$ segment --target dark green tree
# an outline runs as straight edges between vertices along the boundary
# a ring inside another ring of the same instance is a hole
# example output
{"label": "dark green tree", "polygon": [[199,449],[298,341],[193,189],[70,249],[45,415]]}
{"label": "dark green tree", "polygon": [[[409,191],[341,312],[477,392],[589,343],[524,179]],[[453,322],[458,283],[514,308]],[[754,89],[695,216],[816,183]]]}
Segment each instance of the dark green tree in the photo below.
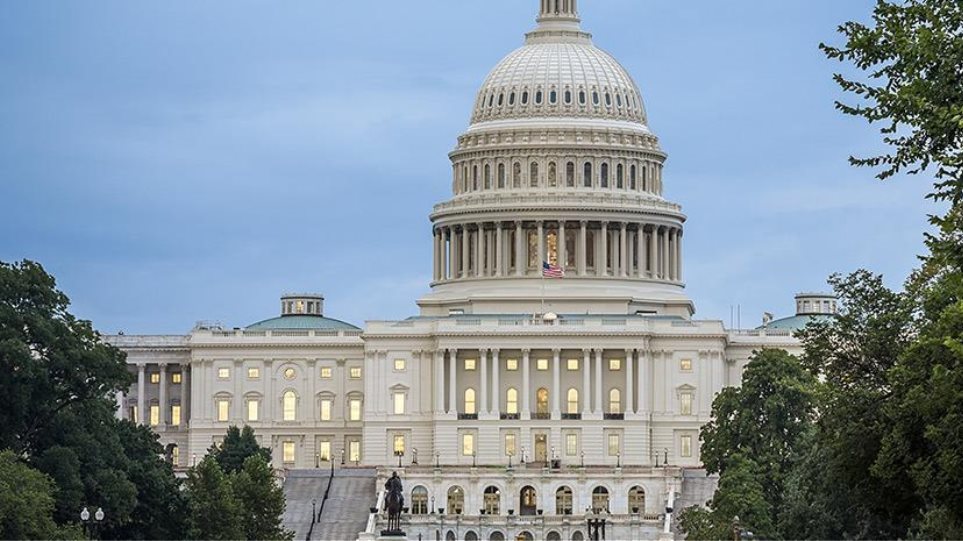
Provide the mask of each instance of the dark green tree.
{"label": "dark green tree", "polygon": [[54,521],[53,517],[56,486],[50,478],[21,461],[11,451],[1,451],[0,456],[0,539],[46,539],[60,537],[65,535]]}
{"label": "dark green tree", "polygon": [[190,525],[189,536],[193,539],[228,540],[244,538],[243,518],[244,512],[236,497],[230,481],[213,458],[208,456],[189,471],[186,487],[188,492]]}
{"label": "dark green tree", "polygon": [[243,511],[242,523],[244,534],[248,540],[293,540],[293,532],[284,529],[281,520],[286,504],[283,491],[270,465],[260,453],[246,458],[242,470],[232,476],[231,481],[236,498]]}
{"label": "dark green tree", "polygon": [[766,475],[756,462],[736,452],[727,458],[725,467],[719,481],[719,486],[707,508],[691,507],[683,511],[680,517],[680,527],[689,540],[708,540],[731,539],[737,527],[752,532],[755,537],[772,539],[778,535],[772,518],[775,513],[772,504],[765,495],[765,491],[760,481]]}
{"label": "dark green tree", "polygon": [[225,438],[221,444],[212,446],[209,450],[209,455],[215,459],[223,471],[229,474],[238,472],[242,469],[247,458],[254,456],[261,456],[266,462],[270,463],[271,457],[271,452],[269,448],[261,447],[258,443],[253,429],[246,424],[242,429],[236,426],[229,426]]}

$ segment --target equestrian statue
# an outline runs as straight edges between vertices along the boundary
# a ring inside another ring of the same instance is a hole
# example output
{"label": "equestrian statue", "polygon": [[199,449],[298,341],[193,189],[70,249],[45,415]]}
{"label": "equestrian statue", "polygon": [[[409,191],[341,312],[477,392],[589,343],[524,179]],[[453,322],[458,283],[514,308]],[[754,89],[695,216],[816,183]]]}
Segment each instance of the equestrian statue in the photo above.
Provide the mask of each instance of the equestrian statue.
{"label": "equestrian statue", "polygon": [[384,502],[384,511],[386,511],[388,516],[387,529],[381,533],[385,536],[405,536],[400,527],[401,519],[401,514],[404,507],[404,499],[402,482],[396,471],[391,476],[385,483],[386,494]]}

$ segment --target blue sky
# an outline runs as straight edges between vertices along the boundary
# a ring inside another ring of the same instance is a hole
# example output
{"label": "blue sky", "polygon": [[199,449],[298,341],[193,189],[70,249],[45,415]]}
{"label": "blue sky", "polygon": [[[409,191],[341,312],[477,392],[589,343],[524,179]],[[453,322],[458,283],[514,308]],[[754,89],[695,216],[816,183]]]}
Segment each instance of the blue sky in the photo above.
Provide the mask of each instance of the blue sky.
{"label": "blue sky", "polygon": [[[533,27],[538,0],[284,1],[219,0],[159,2],[6,0],[0,3],[0,260],[36,259],[45,265],[72,299],[75,312],[104,332],[151,333],[186,332],[201,318],[239,327],[276,314],[281,291],[323,291],[327,314],[350,321],[401,318],[416,313],[415,299],[426,290],[431,270],[430,208],[450,195],[448,153],[467,124],[475,92],[490,69]],[[583,26],[631,72],[642,89],[652,126],[670,156],[665,175],[666,197],[682,204],[689,217],[686,234],[686,278],[700,318],[729,320],[730,305],[742,305],[742,326],[755,326],[764,310],[787,316],[793,309],[792,296],[800,290],[823,290],[829,273],[865,267],[882,273],[896,287],[917,262],[930,203],[922,199],[930,183],[924,177],[877,182],[870,171],[850,168],[846,157],[879,149],[875,129],[832,109],[840,94],[830,78],[839,65],[825,59],[817,49],[819,41],[837,41],[835,27],[846,19],[868,20],[873,0],[690,1],[664,0],[582,0]]]}

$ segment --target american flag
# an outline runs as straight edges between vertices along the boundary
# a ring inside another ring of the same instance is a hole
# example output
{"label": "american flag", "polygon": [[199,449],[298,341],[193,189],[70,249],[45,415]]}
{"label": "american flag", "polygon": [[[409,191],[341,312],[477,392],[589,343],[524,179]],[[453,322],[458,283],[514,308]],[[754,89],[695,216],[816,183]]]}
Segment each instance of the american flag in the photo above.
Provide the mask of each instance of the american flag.
{"label": "american flag", "polygon": [[543,277],[548,278],[564,278],[564,269],[557,265],[553,265],[547,262],[543,262]]}

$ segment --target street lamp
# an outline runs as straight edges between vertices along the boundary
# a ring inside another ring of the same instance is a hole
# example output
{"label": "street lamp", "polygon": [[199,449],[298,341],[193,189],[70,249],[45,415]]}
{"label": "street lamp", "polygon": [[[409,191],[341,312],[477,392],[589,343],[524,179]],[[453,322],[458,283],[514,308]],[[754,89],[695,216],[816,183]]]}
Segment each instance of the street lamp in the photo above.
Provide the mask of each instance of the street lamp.
{"label": "street lamp", "polygon": [[105,514],[102,508],[98,507],[97,511],[93,515],[94,522],[90,522],[91,514],[86,505],[81,511],[80,516],[82,523],[85,537],[90,538],[94,537],[94,533],[105,518]]}
{"label": "street lamp", "polygon": [[512,460],[514,453],[515,452],[511,450],[507,453],[508,455],[509,462],[508,464],[508,468],[511,469],[512,469],[513,465],[512,464]]}
{"label": "street lamp", "polygon": [[316,508],[317,500],[316,498],[312,498],[312,523],[316,522],[317,518],[317,512]]}
{"label": "street lamp", "polygon": [[343,448],[341,451],[341,459],[340,461],[342,466],[346,465],[345,464],[345,451]]}
{"label": "street lamp", "polygon": [[196,466],[197,459],[197,455],[196,453],[192,453],[192,466]]}
{"label": "street lamp", "polygon": [[473,463],[472,465],[473,467],[477,467],[477,462],[476,458],[477,456],[477,452],[473,450],[472,455]]}
{"label": "street lamp", "polygon": [[619,453],[617,453],[617,468],[621,468],[621,454]]}
{"label": "street lamp", "polygon": [[418,457],[418,452],[417,448],[412,448],[412,465],[418,465],[418,460],[417,455]]}
{"label": "street lamp", "polygon": [[402,450],[397,450],[393,453],[398,459],[398,467],[401,468],[402,466],[402,458],[404,455],[404,451]]}
{"label": "street lamp", "polygon": [[585,459],[585,453],[586,452],[582,451],[580,453],[581,464],[580,464],[583,469],[585,466],[584,457]]}
{"label": "street lamp", "polygon": [[606,520],[597,508],[594,508],[586,512],[586,518],[589,536],[590,541],[603,541],[605,538]]}
{"label": "street lamp", "polygon": [[440,452],[436,451],[435,454],[435,469],[440,468]]}
{"label": "street lamp", "polygon": [[668,450],[666,447],[664,450],[664,456],[663,467],[667,467],[668,465]]}

